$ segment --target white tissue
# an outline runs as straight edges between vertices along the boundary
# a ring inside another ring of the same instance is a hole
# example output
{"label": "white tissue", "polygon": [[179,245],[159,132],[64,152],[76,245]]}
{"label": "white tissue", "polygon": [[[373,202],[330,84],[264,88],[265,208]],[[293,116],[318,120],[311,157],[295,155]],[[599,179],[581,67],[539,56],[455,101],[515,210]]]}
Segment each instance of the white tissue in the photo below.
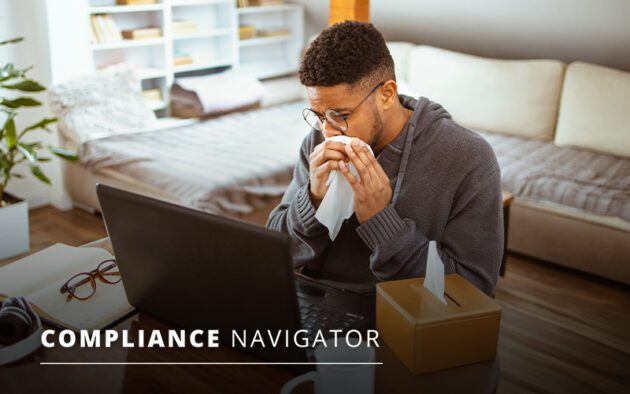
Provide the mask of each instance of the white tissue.
{"label": "white tissue", "polygon": [[[315,215],[316,219],[321,223],[328,228],[330,240],[334,240],[338,233],[344,220],[348,219],[354,213],[354,193],[350,185],[344,176],[336,171],[331,171],[327,180],[328,189]],[[352,139],[346,136],[336,136],[326,139],[332,141],[341,142],[345,144],[350,144]],[[356,178],[360,179],[358,174],[353,164],[349,161],[348,166],[350,171]],[[373,155],[371,148],[366,144],[371,154]]]}
{"label": "white tissue", "polygon": [[423,286],[433,294],[445,305],[447,305],[444,295],[444,265],[438,253],[436,243],[435,241],[430,241],[428,248],[426,270],[425,278]]}

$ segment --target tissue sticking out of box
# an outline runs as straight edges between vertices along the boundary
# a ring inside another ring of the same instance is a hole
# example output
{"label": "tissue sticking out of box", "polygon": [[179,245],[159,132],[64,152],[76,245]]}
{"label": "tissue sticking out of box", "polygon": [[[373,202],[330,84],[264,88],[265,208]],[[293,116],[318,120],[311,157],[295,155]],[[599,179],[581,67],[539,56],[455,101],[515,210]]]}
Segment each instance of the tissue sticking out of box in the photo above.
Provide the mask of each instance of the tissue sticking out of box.
{"label": "tissue sticking out of box", "polygon": [[429,243],[427,256],[426,271],[423,286],[439,299],[444,305],[447,305],[444,295],[444,265],[437,251],[437,246],[435,241],[430,241]]}

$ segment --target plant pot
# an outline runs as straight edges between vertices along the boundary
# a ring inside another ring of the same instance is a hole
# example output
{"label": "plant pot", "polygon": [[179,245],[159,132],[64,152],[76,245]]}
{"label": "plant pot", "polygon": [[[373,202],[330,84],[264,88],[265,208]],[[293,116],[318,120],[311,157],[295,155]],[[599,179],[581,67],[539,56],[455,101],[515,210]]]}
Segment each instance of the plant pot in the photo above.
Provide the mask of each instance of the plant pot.
{"label": "plant pot", "polygon": [[9,205],[0,206],[0,259],[12,257],[28,251],[29,249],[29,235],[28,206],[27,202],[4,192],[3,199]]}

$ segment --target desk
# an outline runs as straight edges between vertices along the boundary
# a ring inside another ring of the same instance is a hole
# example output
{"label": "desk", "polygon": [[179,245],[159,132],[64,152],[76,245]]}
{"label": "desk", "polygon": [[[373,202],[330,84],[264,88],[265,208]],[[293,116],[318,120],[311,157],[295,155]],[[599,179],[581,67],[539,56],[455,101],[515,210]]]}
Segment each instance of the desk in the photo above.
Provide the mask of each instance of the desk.
{"label": "desk", "polygon": [[[127,348],[117,346],[110,348],[89,349],[73,348],[41,348],[30,356],[20,361],[0,369],[0,393],[56,393],[77,394],[166,392],[171,393],[278,393],[283,384],[295,375],[292,371],[278,366],[264,365],[246,366],[236,365],[40,365],[41,362],[249,362],[262,361],[249,355],[223,347],[213,349],[205,348],[198,349],[190,348],[179,349]],[[377,360],[384,363],[376,367],[376,380],[375,385],[377,393],[452,392],[490,393],[496,390],[499,377],[499,361],[497,360],[421,375],[412,375],[383,342],[377,352]],[[136,312],[110,327],[117,330],[129,330],[130,338],[135,339],[138,330],[159,330],[165,333],[172,326],[143,313]],[[102,247],[112,252],[108,238],[84,245]],[[295,393],[312,393],[312,387],[305,383]]]}

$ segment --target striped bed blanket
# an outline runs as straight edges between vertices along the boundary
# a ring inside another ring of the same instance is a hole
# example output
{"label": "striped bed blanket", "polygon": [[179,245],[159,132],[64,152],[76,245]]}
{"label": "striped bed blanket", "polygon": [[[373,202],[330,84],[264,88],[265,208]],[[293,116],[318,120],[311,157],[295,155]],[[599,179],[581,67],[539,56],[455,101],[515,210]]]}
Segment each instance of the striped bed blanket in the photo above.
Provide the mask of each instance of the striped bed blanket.
{"label": "striped bed blanket", "polygon": [[186,126],[114,136],[88,141],[80,146],[81,164],[94,172],[106,168],[113,170],[163,191],[165,196],[186,206],[213,213],[231,216],[247,214],[283,194],[292,178],[293,169],[297,161],[302,140],[310,129],[302,118],[301,110],[309,104],[302,101],[227,115]]}

